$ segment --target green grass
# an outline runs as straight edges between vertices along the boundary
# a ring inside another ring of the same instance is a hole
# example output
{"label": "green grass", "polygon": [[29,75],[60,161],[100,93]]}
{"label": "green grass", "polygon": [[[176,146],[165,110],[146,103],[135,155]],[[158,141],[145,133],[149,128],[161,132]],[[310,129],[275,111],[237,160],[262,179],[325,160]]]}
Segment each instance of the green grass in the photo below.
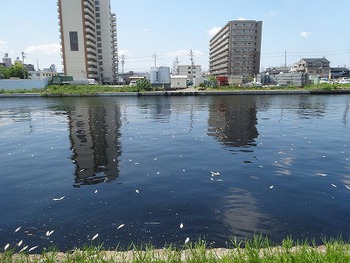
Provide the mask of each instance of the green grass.
{"label": "green grass", "polygon": [[21,93],[19,94],[30,93],[40,93],[44,90],[42,89],[32,89],[28,90],[24,89],[10,90],[8,90],[0,89],[0,94],[17,94]]}
{"label": "green grass", "polygon": [[135,86],[116,86],[94,85],[51,85],[46,88],[47,89],[42,90],[41,94],[44,96],[49,95],[93,95],[98,93],[119,92],[136,92],[145,91]]}
{"label": "green grass", "polygon": [[[146,92],[150,90],[143,90],[138,87],[134,86],[117,86],[95,85],[51,85],[44,89],[18,90],[7,90],[1,89],[0,94],[8,94],[35,93],[40,94],[43,96],[61,96],[68,95],[83,96],[94,95],[100,93],[108,93],[131,92]],[[300,90],[319,91],[342,90],[350,90],[350,84],[316,84],[314,85],[309,85],[302,88],[293,86],[283,87],[274,86],[258,87],[248,87],[244,88],[236,86],[227,86],[212,88],[206,88],[205,91],[228,91],[271,90]]]}
{"label": "green grass", "polygon": [[269,239],[260,235],[255,237],[251,240],[237,242],[234,238],[230,248],[220,249],[213,249],[205,242],[200,240],[194,243],[188,243],[181,248],[177,248],[173,246],[168,246],[160,250],[155,248],[151,245],[145,245],[140,248],[134,245],[130,246],[126,252],[120,249],[106,250],[101,246],[87,246],[81,249],[75,249],[65,254],[60,252],[55,249],[44,251],[39,255],[31,255],[24,253],[16,254],[12,251],[7,251],[0,255],[0,262],[21,262],[34,263],[45,262],[49,263],[60,262],[95,262],[119,262],[155,262],[159,263],[166,262],[188,262],[192,263],[201,262],[225,263],[234,262],[261,262],[265,263],[278,262],[289,262],[294,263],[301,262],[305,263],[326,262],[350,262],[350,242],[344,242],[341,238],[335,239],[323,240],[323,246],[317,246],[314,241],[309,242],[305,241],[301,242],[290,237],[288,237],[279,244],[272,244]]}

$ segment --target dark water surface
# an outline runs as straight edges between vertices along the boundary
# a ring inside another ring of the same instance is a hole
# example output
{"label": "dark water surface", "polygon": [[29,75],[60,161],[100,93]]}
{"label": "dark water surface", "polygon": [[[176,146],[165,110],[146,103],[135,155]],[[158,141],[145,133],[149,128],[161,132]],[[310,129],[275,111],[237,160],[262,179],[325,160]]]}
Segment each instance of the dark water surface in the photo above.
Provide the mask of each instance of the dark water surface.
{"label": "dark water surface", "polygon": [[[182,245],[188,237],[192,242],[202,238],[215,247],[226,247],[233,235],[239,239],[250,238],[256,233],[262,233],[277,242],[289,235],[299,239],[343,236],[348,239],[350,232],[350,95],[325,96],[297,95],[272,96],[151,97],[85,98],[56,98],[0,99],[0,250],[8,243],[17,250],[28,244],[28,248],[38,246],[37,251],[54,244],[63,250],[90,244],[103,243],[106,247],[127,246],[131,243],[152,243],[156,248],[171,243]],[[15,245],[23,239],[23,244]]]}

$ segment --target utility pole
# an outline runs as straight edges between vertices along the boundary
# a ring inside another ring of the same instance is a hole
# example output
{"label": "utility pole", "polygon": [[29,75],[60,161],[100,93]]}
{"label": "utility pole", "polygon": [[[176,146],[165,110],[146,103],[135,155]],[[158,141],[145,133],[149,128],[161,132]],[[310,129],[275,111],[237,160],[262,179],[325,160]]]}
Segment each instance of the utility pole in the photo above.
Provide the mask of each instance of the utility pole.
{"label": "utility pole", "polygon": [[191,49],[189,54],[191,63],[191,75],[190,77],[193,84],[194,87],[195,85],[195,81],[194,66],[194,57],[193,50]]}
{"label": "utility pole", "polygon": [[287,70],[287,52],[285,49],[285,70]]}
{"label": "utility pole", "polygon": [[25,54],[23,50],[22,53],[22,63],[24,67],[25,58]]}
{"label": "utility pole", "polygon": [[124,69],[125,59],[125,55],[122,55],[121,57],[122,61],[121,59],[122,69],[122,75],[124,75]]}
{"label": "utility pole", "polygon": [[178,75],[179,74],[179,70],[178,65],[179,65],[179,61],[178,57],[176,57],[173,63],[173,73],[174,75]]}
{"label": "utility pole", "polygon": [[157,67],[157,55],[155,52],[152,56],[153,59],[154,57],[154,66]]}
{"label": "utility pole", "polygon": [[25,58],[25,54],[23,50],[22,53],[22,60],[23,74],[23,79],[26,79],[25,72],[25,64],[24,66]]}

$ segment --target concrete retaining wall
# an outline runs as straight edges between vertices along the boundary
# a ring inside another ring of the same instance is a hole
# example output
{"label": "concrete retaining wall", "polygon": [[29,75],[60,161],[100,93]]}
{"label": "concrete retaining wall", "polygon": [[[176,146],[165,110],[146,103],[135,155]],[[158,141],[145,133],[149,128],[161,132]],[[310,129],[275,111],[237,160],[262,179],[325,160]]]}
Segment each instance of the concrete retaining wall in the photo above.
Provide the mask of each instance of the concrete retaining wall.
{"label": "concrete retaining wall", "polygon": [[45,88],[48,86],[49,82],[49,80],[48,79],[38,80],[32,80],[28,79],[22,80],[15,80],[3,79],[5,80],[0,80],[0,91],[1,89],[8,90],[28,90],[36,88],[39,89]]}

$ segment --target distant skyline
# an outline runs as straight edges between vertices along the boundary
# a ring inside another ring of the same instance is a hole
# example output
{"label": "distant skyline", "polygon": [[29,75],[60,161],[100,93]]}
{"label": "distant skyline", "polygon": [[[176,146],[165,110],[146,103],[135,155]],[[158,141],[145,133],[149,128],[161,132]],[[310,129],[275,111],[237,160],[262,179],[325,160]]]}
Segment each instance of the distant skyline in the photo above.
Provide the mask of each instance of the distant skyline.
{"label": "distant skyline", "polygon": [[[340,0],[333,3],[328,1],[274,0],[269,1],[253,0],[249,1],[223,0],[216,2],[193,0],[189,1],[131,0],[111,0],[111,9],[117,16],[118,43],[119,55],[125,57],[124,71],[148,71],[153,65],[172,67],[176,56],[181,64],[190,64],[189,50],[193,49],[195,64],[201,65],[204,70],[208,70],[209,58],[209,41],[216,32],[230,20],[249,19],[263,22],[263,31],[261,68],[273,66],[284,66],[286,51],[287,67],[303,58],[325,57],[330,61],[332,67],[343,66],[350,67],[350,38],[347,19],[350,8],[350,2],[346,0]],[[41,69],[50,67],[54,63],[60,72],[62,68],[60,52],[57,4],[56,0],[37,0],[33,1],[17,0],[2,0],[2,9],[0,33],[0,58],[7,52],[13,60],[21,56],[22,51],[26,53],[25,62]],[[122,68],[120,63],[119,72]]]}

